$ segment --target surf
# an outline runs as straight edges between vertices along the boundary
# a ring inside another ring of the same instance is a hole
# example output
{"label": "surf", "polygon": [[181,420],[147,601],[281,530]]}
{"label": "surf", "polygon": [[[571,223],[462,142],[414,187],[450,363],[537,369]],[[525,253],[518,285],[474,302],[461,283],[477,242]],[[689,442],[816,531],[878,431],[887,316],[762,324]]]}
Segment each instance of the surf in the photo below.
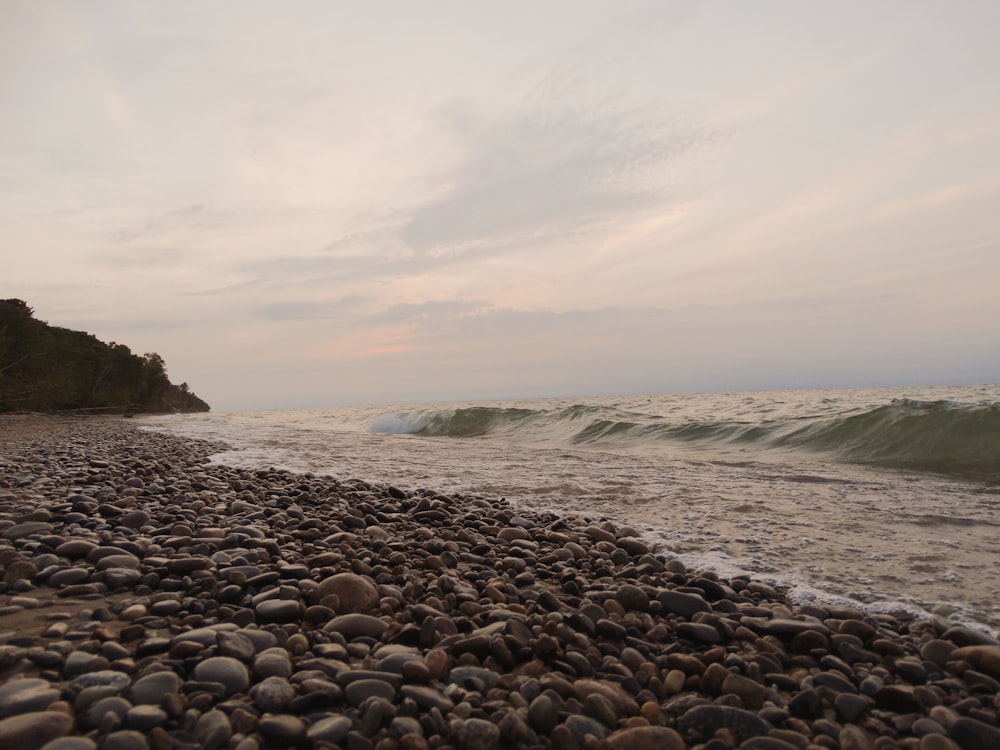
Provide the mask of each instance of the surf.
{"label": "surf", "polygon": [[454,439],[489,438],[566,447],[629,450],[674,443],[703,448],[737,446],[745,450],[822,453],[839,461],[923,473],[950,475],[1000,485],[1000,403],[967,404],[943,399],[928,401],[904,398],[858,410],[856,406],[834,414],[794,414],[770,419],[747,410],[736,419],[711,420],[686,418],[676,422],[661,413],[579,403],[552,409],[505,406],[468,406],[428,408],[381,414],[372,421],[368,431]]}

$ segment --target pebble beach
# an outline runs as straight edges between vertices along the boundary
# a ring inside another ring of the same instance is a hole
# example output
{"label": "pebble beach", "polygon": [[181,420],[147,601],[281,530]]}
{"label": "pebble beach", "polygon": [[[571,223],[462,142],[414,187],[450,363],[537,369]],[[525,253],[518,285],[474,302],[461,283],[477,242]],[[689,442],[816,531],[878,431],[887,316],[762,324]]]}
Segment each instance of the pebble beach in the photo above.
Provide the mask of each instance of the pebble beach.
{"label": "pebble beach", "polygon": [[0,414],[0,749],[121,750],[310,748],[356,750],[490,749],[655,750],[996,750],[1000,745],[1000,642],[983,631],[939,619],[909,620],[836,606],[794,605],[765,582],[689,569],[629,527],[600,517],[558,515],[516,507],[503,500],[269,469],[232,468],[207,462],[222,446],[136,429],[129,420]]}

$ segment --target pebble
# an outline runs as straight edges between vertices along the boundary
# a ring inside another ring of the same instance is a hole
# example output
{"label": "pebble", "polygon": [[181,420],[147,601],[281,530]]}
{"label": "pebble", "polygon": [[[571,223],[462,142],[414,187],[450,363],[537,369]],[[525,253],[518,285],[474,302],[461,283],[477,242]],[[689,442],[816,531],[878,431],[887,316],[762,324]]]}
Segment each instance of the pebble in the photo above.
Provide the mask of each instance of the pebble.
{"label": "pebble", "polygon": [[325,742],[335,745],[341,743],[353,726],[352,720],[348,717],[341,715],[329,716],[318,720],[307,729],[307,738],[311,743]]}
{"label": "pebble", "polygon": [[336,597],[338,602],[337,611],[343,613],[365,613],[374,609],[378,604],[380,598],[376,586],[369,580],[355,573],[343,572],[321,580],[312,595],[314,603],[318,604],[331,595]]}
{"label": "pebble", "polygon": [[130,691],[131,700],[136,704],[159,705],[164,695],[179,692],[183,683],[182,679],[175,673],[171,671],[157,671],[143,676],[137,679],[131,684]]}
{"label": "pebble", "polygon": [[0,719],[0,748],[22,748],[27,749],[41,746],[50,741],[67,734],[73,726],[73,719],[62,711],[47,711],[30,712]]}
{"label": "pebble", "polygon": [[97,743],[89,737],[76,736],[78,737],[64,737],[53,740],[43,745],[39,750],[97,750]]}
{"label": "pebble", "polygon": [[60,697],[61,691],[55,687],[47,680],[36,678],[25,678],[10,681],[0,686],[0,718],[18,714],[34,712],[43,710]]}
{"label": "pebble", "polygon": [[[0,642],[0,746],[63,750],[263,750],[309,746],[329,750],[470,750],[505,747],[605,750],[872,750],[996,750],[1000,744],[1000,643],[991,635],[937,618],[926,622],[784,601],[776,588],[744,577],[726,581],[659,554],[634,531],[606,521],[516,510],[505,501],[396,488],[353,480],[208,464],[214,445],[141,431],[116,420],[73,420],[34,439],[0,444]],[[29,633],[2,627],[6,618],[29,616],[41,623]]]}
{"label": "pebble", "polygon": [[739,743],[752,737],[766,735],[772,728],[770,724],[755,713],[746,710],[724,705],[704,705],[693,707],[681,716],[677,728],[685,738],[697,741],[706,741],[722,729],[728,730]]}
{"label": "pebble", "polygon": [[686,750],[686,746],[682,737],[674,730],[668,727],[652,726],[643,726],[624,729],[614,732],[605,739],[605,746],[610,750]]}
{"label": "pebble", "polygon": [[251,689],[250,694],[255,704],[264,712],[278,712],[287,708],[295,697],[296,691],[293,685],[284,677],[276,676],[268,676]]}
{"label": "pebble", "polygon": [[194,736],[205,750],[213,750],[224,747],[228,744],[233,732],[229,717],[223,712],[219,710],[209,710],[198,717],[194,727]]}
{"label": "pebble", "polygon": [[250,684],[249,674],[245,665],[232,657],[218,656],[220,657],[211,657],[199,662],[193,670],[194,679],[223,684],[226,695],[247,690]]}
{"label": "pebble", "polygon": [[303,720],[296,716],[287,714],[279,714],[264,716],[258,723],[258,729],[265,740],[279,747],[297,745],[304,741],[307,737],[306,725]]}
{"label": "pebble", "polygon": [[498,727],[491,722],[482,719],[470,718],[462,723],[458,733],[461,738],[465,750],[493,750],[499,744],[500,734]]}

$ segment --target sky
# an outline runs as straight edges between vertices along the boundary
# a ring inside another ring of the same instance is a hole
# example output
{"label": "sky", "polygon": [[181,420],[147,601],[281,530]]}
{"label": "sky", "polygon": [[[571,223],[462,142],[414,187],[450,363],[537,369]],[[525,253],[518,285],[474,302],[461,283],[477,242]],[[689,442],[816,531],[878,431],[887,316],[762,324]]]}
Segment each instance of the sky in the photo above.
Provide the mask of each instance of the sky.
{"label": "sky", "polygon": [[827,387],[982,383],[1000,380],[1000,2],[951,0],[701,2],[625,0],[363,2],[222,0],[4,0],[0,10],[0,297],[25,299],[41,320],[163,356],[173,382],[185,382],[217,411],[345,404]]}

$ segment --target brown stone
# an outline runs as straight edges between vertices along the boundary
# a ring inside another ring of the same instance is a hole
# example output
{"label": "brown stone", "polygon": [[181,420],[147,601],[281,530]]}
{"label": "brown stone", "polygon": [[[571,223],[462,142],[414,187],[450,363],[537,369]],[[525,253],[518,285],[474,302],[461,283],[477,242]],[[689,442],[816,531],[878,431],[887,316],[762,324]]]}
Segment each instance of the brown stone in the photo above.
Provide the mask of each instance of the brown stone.
{"label": "brown stone", "polygon": [[1000,679],[1000,646],[978,645],[973,645],[956,649],[950,654],[949,660],[962,660],[971,664],[974,668],[991,676]]}
{"label": "brown stone", "polygon": [[683,739],[675,730],[660,726],[643,726],[619,730],[608,736],[605,741],[606,747],[610,750],[685,750],[686,746]]}
{"label": "brown stone", "polygon": [[611,682],[585,679],[575,681],[571,686],[576,699],[582,702],[589,696],[595,694],[602,696],[612,705],[619,714],[633,715],[638,713],[639,709],[637,702],[619,685]]}
{"label": "brown stone", "polygon": [[872,738],[860,727],[855,725],[846,725],[841,729],[839,737],[839,744],[840,750],[870,750],[873,746]]}
{"label": "brown stone", "polygon": [[744,676],[735,674],[729,674],[722,683],[722,693],[729,694],[734,694],[740,697],[744,707],[755,710],[760,709],[765,701],[767,691],[764,686]]}
{"label": "brown stone", "polygon": [[380,599],[376,587],[365,577],[352,573],[345,572],[326,578],[319,583],[312,595],[313,603],[321,603],[326,597],[331,595],[336,596],[339,604],[336,611],[340,614],[351,613],[364,613],[369,612],[377,608]]}
{"label": "brown stone", "polygon": [[73,726],[73,719],[65,713],[58,711],[38,711],[18,715],[0,720],[0,748],[37,748],[52,740],[67,735]]}

